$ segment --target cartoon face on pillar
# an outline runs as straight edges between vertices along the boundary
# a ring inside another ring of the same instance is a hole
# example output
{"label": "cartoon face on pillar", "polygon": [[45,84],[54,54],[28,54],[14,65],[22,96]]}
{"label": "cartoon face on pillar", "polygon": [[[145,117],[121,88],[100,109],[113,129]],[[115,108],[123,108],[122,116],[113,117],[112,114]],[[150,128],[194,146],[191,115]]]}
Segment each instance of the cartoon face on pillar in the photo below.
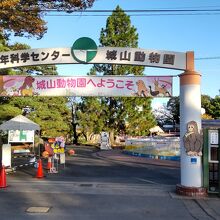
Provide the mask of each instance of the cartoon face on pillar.
{"label": "cartoon face on pillar", "polygon": [[185,149],[188,156],[202,156],[202,149],[203,141],[202,134],[199,133],[197,124],[195,121],[191,121],[187,123],[187,131],[184,136],[183,139]]}

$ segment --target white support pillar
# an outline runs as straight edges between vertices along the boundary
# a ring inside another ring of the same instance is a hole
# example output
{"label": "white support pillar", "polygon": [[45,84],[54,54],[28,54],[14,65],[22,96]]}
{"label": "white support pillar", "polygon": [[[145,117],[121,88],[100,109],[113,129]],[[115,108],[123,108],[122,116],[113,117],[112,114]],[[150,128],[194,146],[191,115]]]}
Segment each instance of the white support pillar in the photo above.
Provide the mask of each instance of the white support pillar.
{"label": "white support pillar", "polygon": [[200,81],[200,77],[201,77],[198,73],[190,71],[185,71],[180,77],[180,131],[181,163],[181,185],[189,187],[202,187],[202,169],[201,156],[187,156],[183,141],[184,136],[187,131],[187,123],[191,121],[197,122],[199,132],[201,129],[201,102]]}
{"label": "white support pillar", "polygon": [[190,196],[204,196],[207,194],[206,189],[203,188],[202,160],[201,156],[195,155],[197,156],[188,155],[184,145],[183,138],[187,131],[187,124],[192,121],[196,122],[198,127],[198,131],[201,132],[201,94],[200,87],[201,75],[194,71],[194,52],[187,52],[187,68],[185,72],[180,75],[180,137],[181,159],[181,184],[178,184],[176,189],[178,194]]}

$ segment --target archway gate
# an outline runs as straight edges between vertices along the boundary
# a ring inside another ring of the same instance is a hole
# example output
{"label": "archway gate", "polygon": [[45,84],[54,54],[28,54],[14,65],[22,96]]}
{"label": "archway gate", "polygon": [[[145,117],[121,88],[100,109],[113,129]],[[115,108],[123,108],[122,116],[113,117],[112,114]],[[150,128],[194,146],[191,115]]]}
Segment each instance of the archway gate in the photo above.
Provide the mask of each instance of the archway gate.
{"label": "archway gate", "polygon": [[[191,196],[206,195],[206,190],[203,186],[202,177],[202,165],[201,154],[189,154],[186,150],[183,140],[187,131],[189,123],[193,121],[197,124],[199,131],[201,128],[201,94],[200,87],[201,75],[194,70],[194,52],[176,52],[170,51],[148,50],[136,48],[98,47],[92,39],[84,37],[75,41],[71,48],[50,48],[12,51],[4,52],[0,52],[0,69],[27,66],[50,64],[108,64],[135,65],[174,69],[185,71],[179,75],[180,79],[180,126],[181,170],[181,184],[176,185],[177,193]],[[0,76],[0,96],[18,96],[47,95],[52,96],[56,95],[67,96],[117,96],[168,97],[172,95],[172,76],[84,76],[80,77],[64,76],[42,76],[38,77],[26,76]]]}

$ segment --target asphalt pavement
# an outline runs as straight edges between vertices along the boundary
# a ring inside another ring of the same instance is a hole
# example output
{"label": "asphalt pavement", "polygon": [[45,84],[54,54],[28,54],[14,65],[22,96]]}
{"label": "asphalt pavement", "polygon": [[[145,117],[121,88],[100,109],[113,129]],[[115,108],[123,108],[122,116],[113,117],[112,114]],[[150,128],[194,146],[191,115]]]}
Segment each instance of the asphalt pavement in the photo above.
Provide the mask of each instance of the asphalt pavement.
{"label": "asphalt pavement", "polygon": [[[13,219],[46,219],[77,219],[82,220],[92,219],[96,220],[107,219],[111,220],[124,219],[128,220],[157,219],[220,219],[220,199],[216,196],[210,196],[206,198],[192,198],[176,195],[175,190],[175,186],[180,182],[179,175],[180,171],[178,162],[174,161],[162,161],[125,155],[120,150],[100,151],[90,147],[74,147],[76,153],[75,156],[67,156],[65,165],[58,165],[58,173],[50,174],[44,169],[45,177],[40,179],[36,178],[36,169],[32,167],[28,167],[18,170],[14,173],[7,174],[7,181],[8,187],[0,190],[0,220]],[[46,166],[46,160],[43,165]]]}

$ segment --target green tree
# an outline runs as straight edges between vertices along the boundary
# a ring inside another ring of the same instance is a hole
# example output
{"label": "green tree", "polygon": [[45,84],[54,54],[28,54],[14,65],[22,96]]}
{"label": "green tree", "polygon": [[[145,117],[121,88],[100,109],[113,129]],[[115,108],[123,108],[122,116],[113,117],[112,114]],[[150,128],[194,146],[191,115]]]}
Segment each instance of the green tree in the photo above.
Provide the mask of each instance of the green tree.
{"label": "green tree", "polygon": [[9,46],[8,48],[7,40],[6,36],[2,33],[0,31],[0,51],[5,51],[5,52],[10,50]]}
{"label": "green tree", "polygon": [[85,137],[86,141],[90,141],[93,134],[96,134],[101,132],[104,126],[103,119],[103,117],[105,117],[102,105],[99,99],[94,97],[83,97],[81,101],[78,106],[77,117],[79,121],[79,125],[82,131],[83,136]]}
{"label": "green tree", "polygon": [[32,97],[30,101],[31,101],[33,108],[34,106],[34,111],[30,113],[29,118],[39,124],[41,128],[42,134],[42,136],[49,137],[54,137],[62,135],[64,136],[68,136],[70,132],[71,122],[71,116],[70,111],[67,105],[67,101],[68,101],[66,97]]}
{"label": "green tree", "polygon": [[[107,109],[108,116],[109,120],[106,120],[106,126],[111,132],[124,133],[134,135],[144,135],[148,134],[149,130],[155,123],[154,118],[151,112],[151,98],[142,98],[138,97],[132,98],[111,98],[105,98],[104,102],[108,108]],[[101,46],[124,47],[131,47],[135,48],[138,47],[138,36],[136,28],[131,24],[130,18],[118,5],[112,14],[112,15],[108,17],[106,27],[101,30],[100,39]],[[130,74],[139,75],[143,75],[144,67],[142,66],[116,65],[99,65],[98,72],[102,71],[101,72],[105,75],[126,75]]]}
{"label": "green tree", "polygon": [[[71,124],[70,123],[71,116],[70,111],[67,106],[67,99],[62,97],[50,98],[52,97],[0,97],[0,123],[8,120],[18,115],[23,113],[25,107],[35,110],[28,115],[35,122],[39,124],[41,128],[43,136],[48,136],[67,135],[70,131]],[[27,67],[17,68],[2,70],[0,74],[9,75],[57,75],[56,67],[52,65],[46,65],[42,66],[31,66]],[[0,50],[5,51],[20,49],[27,49],[31,48],[28,45],[16,43],[12,45],[8,45],[8,39],[4,37],[4,34],[0,34]]]}
{"label": "green tree", "polygon": [[[46,11],[54,10],[62,10],[71,13],[78,10],[83,10],[93,5],[94,0],[67,0],[59,1],[37,0],[2,0],[0,3],[0,51],[8,51],[18,49],[29,49],[29,45],[19,44],[9,45],[8,42],[9,37],[12,32],[15,36],[36,37],[41,38],[47,30],[46,22],[43,20]],[[40,124],[44,134],[53,136],[57,133],[68,131],[69,116],[67,117],[62,117],[69,114],[67,114],[66,104],[67,100],[64,98],[57,98],[53,100],[49,98],[45,97],[41,99],[34,97],[27,102],[28,98],[26,97],[22,98],[18,97],[19,98],[0,97],[1,108],[0,109],[0,122],[11,118],[22,112],[22,108],[27,105],[35,108],[33,119],[36,122]],[[0,75],[48,75],[57,75],[56,67],[48,65],[46,66],[23,67],[21,68],[0,70]],[[59,109],[55,104],[59,102]],[[50,105],[52,100],[54,105]],[[56,111],[56,108],[60,110],[60,112]],[[29,116],[32,117],[32,112]]]}
{"label": "green tree", "polygon": [[93,5],[94,0],[58,0],[60,1],[42,0],[1,0],[0,5],[0,32],[4,32],[8,34],[13,33],[17,36],[24,36],[31,37],[36,36],[39,38],[41,38],[47,30],[46,23],[43,18],[46,13],[51,10],[63,10],[69,13],[79,10],[83,10]]}
{"label": "green tree", "polygon": [[211,103],[212,99],[210,96],[206,95],[202,95],[201,98],[201,107],[205,109],[205,114],[210,116],[213,115],[213,107]]}
{"label": "green tree", "polygon": [[[220,97],[218,96],[214,97],[216,98],[211,98],[210,96],[206,95],[201,95],[201,107],[205,109],[205,114],[201,116],[203,117],[201,118],[208,119],[219,119],[220,117]],[[179,101],[179,97],[174,97],[170,98],[167,104],[167,107],[173,117],[173,118],[178,124],[179,120],[179,108],[180,104]]]}
{"label": "green tree", "polygon": [[[57,67],[54,65],[44,65],[42,66],[36,66],[20,67],[5,69],[0,69],[0,75],[57,75]],[[30,46],[26,44],[17,43],[17,42],[14,44],[9,44],[8,42],[9,40],[6,35],[0,32],[0,52],[7,51],[15,50],[19,50],[30,49]]]}
{"label": "green tree", "polygon": [[[9,51],[11,50],[8,44],[8,43],[7,39],[8,40],[7,36],[0,31],[0,52],[4,52]],[[11,73],[11,69],[0,69],[0,75],[7,75]]]}
{"label": "green tree", "polygon": [[[101,98],[100,102],[103,113],[99,121],[102,119],[102,124],[104,124],[103,130],[104,129],[110,132],[111,141],[113,141],[114,133],[116,134],[123,133],[121,134],[142,135],[147,135],[149,132],[149,128],[155,125],[155,121],[153,116],[151,112],[151,99],[138,97],[132,98],[122,98],[110,97],[108,98]],[[100,38],[100,42],[101,46],[118,47],[138,47],[138,34],[136,33],[136,29],[131,23],[130,18],[118,5],[111,15],[107,18],[106,27],[101,30]],[[92,76],[97,74],[102,75],[126,75],[130,74],[139,75],[143,75],[144,67],[142,66],[118,65],[103,64],[95,65],[91,72]]]}
{"label": "green tree", "polygon": [[23,113],[24,108],[30,108],[30,112],[27,117],[35,122],[40,125],[42,134],[43,136],[52,137],[63,135],[67,136],[69,134],[71,125],[71,117],[69,109],[67,106],[67,98],[63,97],[12,97],[2,104],[0,110],[0,122],[6,121],[18,115]]}
{"label": "green tree", "polygon": [[[179,96],[175,96],[177,97],[171,97],[168,102],[167,104],[167,108],[170,113],[172,117],[172,121],[178,124],[180,123],[180,103]],[[205,109],[206,113],[207,114],[202,115],[202,118],[206,119],[210,119],[212,118],[211,109],[214,107],[211,104],[211,97],[207,95],[201,95],[201,107]]]}
{"label": "green tree", "polygon": [[220,96],[216,96],[215,98],[211,98],[210,96],[206,95],[202,95],[201,99],[202,101],[202,106],[205,110],[205,115],[204,117],[211,119],[220,119]]}
{"label": "green tree", "polygon": [[220,119],[220,96],[217,96],[211,100],[211,106],[213,106],[212,109],[212,114],[211,114],[214,119]]}

